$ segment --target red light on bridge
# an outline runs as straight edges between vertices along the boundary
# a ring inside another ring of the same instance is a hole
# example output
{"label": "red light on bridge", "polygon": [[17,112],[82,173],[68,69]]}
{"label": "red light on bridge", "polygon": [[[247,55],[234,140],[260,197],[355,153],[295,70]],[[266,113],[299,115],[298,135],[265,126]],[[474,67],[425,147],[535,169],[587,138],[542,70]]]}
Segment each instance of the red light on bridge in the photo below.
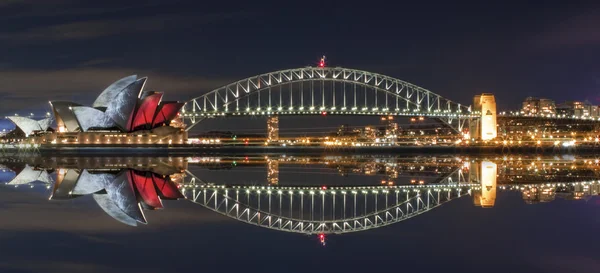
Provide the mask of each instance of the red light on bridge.
{"label": "red light on bridge", "polygon": [[324,117],[325,116],[327,115],[327,111],[326,113],[325,111],[321,113]]}
{"label": "red light on bridge", "polygon": [[325,67],[325,61],[326,57],[324,55],[320,60],[319,64],[318,66],[322,68],[323,67]]}
{"label": "red light on bridge", "polygon": [[322,186],[321,188],[322,190],[326,190],[328,188],[326,186]]}

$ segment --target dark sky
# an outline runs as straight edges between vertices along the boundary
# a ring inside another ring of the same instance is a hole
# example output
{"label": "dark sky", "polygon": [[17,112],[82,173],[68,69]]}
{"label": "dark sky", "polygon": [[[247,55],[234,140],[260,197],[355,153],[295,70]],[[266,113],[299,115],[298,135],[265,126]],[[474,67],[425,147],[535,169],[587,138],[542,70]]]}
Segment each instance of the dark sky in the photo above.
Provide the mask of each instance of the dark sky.
{"label": "dark sky", "polygon": [[500,107],[516,107],[525,95],[546,96],[560,101],[570,99],[597,101],[600,84],[599,68],[600,58],[600,11],[598,2],[558,4],[546,1],[498,2],[456,2],[416,1],[412,3],[380,3],[372,2],[355,5],[348,2],[309,3],[293,1],[279,1],[275,3],[238,3],[226,1],[146,1],[6,0],[0,2],[0,76],[1,115],[39,113],[49,110],[48,100],[71,100],[88,104],[110,83],[132,73],[150,76],[148,88],[167,92],[166,99],[185,100],[237,79],[266,72],[315,64],[321,55],[326,54],[331,65],[367,70],[392,76],[419,85],[458,102],[469,104],[473,95],[483,92],[495,92]]}

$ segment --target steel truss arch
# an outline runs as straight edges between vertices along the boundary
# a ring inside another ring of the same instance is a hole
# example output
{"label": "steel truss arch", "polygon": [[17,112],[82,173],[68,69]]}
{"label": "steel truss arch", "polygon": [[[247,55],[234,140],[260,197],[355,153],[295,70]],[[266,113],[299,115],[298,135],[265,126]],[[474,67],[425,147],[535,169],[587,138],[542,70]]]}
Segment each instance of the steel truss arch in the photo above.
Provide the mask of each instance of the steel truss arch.
{"label": "steel truss arch", "polygon": [[[333,114],[352,114],[359,115],[363,114],[418,115],[425,115],[435,117],[475,117],[470,108],[447,99],[422,87],[394,78],[380,74],[360,70],[337,67],[307,67],[277,71],[262,74],[244,79],[221,87],[188,101],[181,111],[182,117],[193,120],[197,117],[256,114],[268,115],[277,114],[318,114],[323,111],[327,111]],[[357,86],[363,87],[363,97],[357,99]],[[325,89],[325,83],[332,86]],[[314,84],[320,85],[315,90]],[[305,89],[304,83],[308,83]],[[286,90],[281,89],[286,86]]]}

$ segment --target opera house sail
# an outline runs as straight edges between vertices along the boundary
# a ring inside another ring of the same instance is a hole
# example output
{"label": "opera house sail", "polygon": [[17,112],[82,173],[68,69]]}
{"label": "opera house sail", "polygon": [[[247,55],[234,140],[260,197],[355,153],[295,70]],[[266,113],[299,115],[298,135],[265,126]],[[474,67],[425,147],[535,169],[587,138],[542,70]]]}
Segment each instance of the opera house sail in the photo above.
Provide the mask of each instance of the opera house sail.
{"label": "opera house sail", "polygon": [[[139,78],[135,75],[131,75],[115,82],[102,91],[90,107],[78,103],[66,101],[50,101],[54,119],[35,120],[18,116],[8,117],[16,126],[27,143],[48,144],[109,144],[113,145],[124,144],[132,145],[155,144],[183,144],[187,139],[187,133],[181,128],[171,126],[171,121],[177,118],[180,110],[184,104],[176,101],[170,102],[162,101],[164,93],[143,90],[148,78]],[[56,130],[49,129],[54,120],[56,124]]]}
{"label": "opera house sail", "polygon": [[36,120],[25,117],[15,116],[6,117],[15,124],[18,130],[25,134],[23,135],[26,137],[30,136],[33,132],[38,131],[46,131],[49,129],[52,122],[51,118],[48,118],[40,120]]}

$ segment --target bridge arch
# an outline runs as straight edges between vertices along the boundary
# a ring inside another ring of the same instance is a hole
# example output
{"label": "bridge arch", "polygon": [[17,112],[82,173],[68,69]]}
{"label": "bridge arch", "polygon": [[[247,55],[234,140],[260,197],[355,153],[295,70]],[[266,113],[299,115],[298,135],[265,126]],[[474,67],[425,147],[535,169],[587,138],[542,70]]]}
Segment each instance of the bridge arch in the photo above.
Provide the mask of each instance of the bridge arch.
{"label": "bridge arch", "polygon": [[413,116],[418,115],[445,118],[475,117],[470,108],[450,100],[419,86],[391,77],[366,71],[339,67],[306,67],[301,68],[282,70],[258,75],[237,81],[218,88],[188,101],[181,111],[182,117],[193,121],[206,117],[237,115],[305,115],[326,113],[350,115],[398,115]]}

